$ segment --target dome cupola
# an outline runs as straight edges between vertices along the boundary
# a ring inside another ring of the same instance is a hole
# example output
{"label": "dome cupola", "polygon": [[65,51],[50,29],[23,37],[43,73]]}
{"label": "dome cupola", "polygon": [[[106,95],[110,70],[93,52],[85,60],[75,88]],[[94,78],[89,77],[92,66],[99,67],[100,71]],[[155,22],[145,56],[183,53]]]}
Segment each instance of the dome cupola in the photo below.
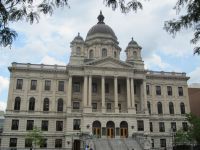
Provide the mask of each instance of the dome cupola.
{"label": "dome cupola", "polygon": [[116,42],[117,42],[117,38],[114,32],[111,27],[110,27],[104,23],[104,17],[102,13],[102,11],[100,11],[100,13],[98,17],[97,16],[98,22],[98,23],[91,28],[88,32],[86,37],[86,41],[87,41],[98,38],[104,38],[111,39]]}

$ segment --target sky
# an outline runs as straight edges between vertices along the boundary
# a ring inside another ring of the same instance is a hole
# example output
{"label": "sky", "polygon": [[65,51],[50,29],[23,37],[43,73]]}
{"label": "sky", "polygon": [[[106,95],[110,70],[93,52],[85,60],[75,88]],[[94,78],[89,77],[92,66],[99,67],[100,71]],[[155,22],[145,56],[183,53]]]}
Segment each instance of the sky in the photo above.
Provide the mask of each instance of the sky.
{"label": "sky", "polygon": [[157,0],[143,1],[143,10],[136,11],[138,13],[131,12],[127,14],[123,14],[118,10],[113,11],[111,8],[105,6],[102,0],[73,0],[69,1],[70,8],[62,8],[55,10],[52,16],[40,16],[40,22],[30,25],[25,22],[20,22],[11,24],[10,27],[16,30],[18,34],[17,38],[14,42],[11,49],[0,47],[0,110],[5,110],[6,108],[10,74],[7,68],[11,65],[12,62],[24,63],[45,64],[51,64],[66,65],[68,64],[71,51],[70,47],[70,43],[79,32],[85,40],[87,33],[91,27],[97,23],[97,17],[101,9],[105,18],[104,22],[113,29],[119,41],[119,45],[122,49],[121,54],[121,60],[125,60],[126,58],[124,51],[126,47],[133,37],[142,48],[142,57],[144,61],[146,69],[157,71],[165,71],[186,72],[190,78],[188,82],[189,85],[193,83],[200,83],[200,56],[196,55],[193,55],[193,50],[194,46],[190,42],[193,36],[193,30],[184,30],[177,34],[175,38],[174,38],[163,29],[164,23],[166,21],[178,17],[176,11],[172,8],[175,6],[176,0]]}

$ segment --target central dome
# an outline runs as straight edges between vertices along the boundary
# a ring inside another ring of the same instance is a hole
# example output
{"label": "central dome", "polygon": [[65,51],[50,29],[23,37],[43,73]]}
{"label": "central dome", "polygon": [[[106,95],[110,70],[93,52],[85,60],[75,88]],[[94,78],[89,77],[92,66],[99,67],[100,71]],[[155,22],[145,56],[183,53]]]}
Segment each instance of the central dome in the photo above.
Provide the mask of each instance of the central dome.
{"label": "central dome", "polygon": [[115,41],[117,41],[117,38],[114,32],[111,27],[110,27],[104,23],[104,15],[103,17],[102,12],[100,12],[100,15],[98,17],[98,23],[91,28],[88,32],[86,37],[86,41],[96,38],[110,38],[114,40]]}

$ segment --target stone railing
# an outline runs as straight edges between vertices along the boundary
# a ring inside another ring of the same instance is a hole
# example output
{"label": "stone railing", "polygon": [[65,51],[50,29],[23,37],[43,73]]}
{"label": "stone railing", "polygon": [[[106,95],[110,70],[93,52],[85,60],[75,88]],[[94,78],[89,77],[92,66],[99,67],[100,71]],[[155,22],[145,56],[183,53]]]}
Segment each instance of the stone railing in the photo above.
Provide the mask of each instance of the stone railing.
{"label": "stone railing", "polygon": [[47,70],[62,70],[62,71],[66,70],[66,66],[54,65],[37,64],[23,63],[19,63],[13,62],[11,67],[13,68],[26,69],[35,69],[44,70],[42,69]]}
{"label": "stone railing", "polygon": [[172,76],[185,77],[186,77],[186,73],[185,72],[179,73],[175,72],[171,72],[157,71],[147,71],[147,75],[159,75]]}

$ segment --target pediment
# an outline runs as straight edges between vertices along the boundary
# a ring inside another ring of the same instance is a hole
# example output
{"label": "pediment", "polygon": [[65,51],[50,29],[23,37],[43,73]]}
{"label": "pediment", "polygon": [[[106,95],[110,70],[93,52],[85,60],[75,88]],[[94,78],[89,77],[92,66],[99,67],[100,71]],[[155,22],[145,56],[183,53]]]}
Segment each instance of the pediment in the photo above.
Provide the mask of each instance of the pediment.
{"label": "pediment", "polygon": [[100,67],[116,68],[132,68],[134,67],[130,64],[128,64],[120,60],[110,57],[106,57],[106,58],[95,60],[87,63],[87,65],[95,66]]}

